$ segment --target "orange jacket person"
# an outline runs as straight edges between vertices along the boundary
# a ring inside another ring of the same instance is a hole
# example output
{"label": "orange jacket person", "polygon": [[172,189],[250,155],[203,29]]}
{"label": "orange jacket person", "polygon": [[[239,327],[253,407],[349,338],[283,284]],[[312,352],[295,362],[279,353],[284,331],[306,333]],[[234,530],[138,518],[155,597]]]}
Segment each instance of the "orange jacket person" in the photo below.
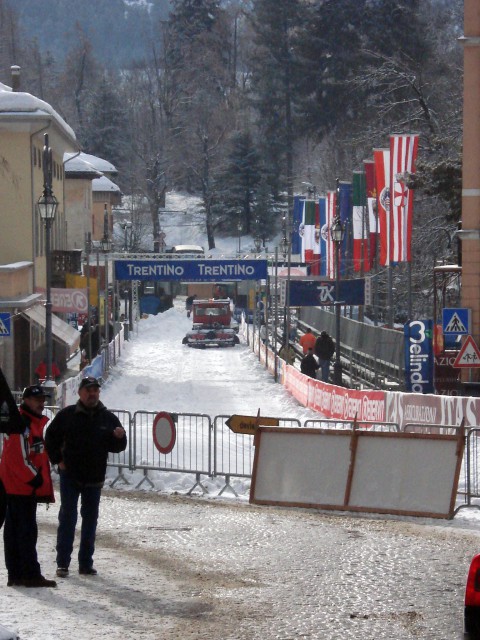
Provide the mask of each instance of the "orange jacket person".
{"label": "orange jacket person", "polygon": [[306,328],[305,333],[300,337],[299,342],[303,350],[303,353],[306,354],[308,353],[308,349],[310,348],[314,349],[316,339],[312,332],[310,328]]}
{"label": "orange jacket person", "polygon": [[8,579],[7,586],[42,587],[55,587],[57,582],[48,580],[42,576],[36,550],[38,532],[36,513],[38,502],[54,503],[54,496],[48,456],[44,448],[43,430],[49,419],[43,414],[45,400],[47,395],[41,386],[33,385],[24,389],[20,412],[25,423],[25,433],[5,435],[0,465],[0,477],[4,485],[7,496],[7,507],[4,528],[4,550]]}

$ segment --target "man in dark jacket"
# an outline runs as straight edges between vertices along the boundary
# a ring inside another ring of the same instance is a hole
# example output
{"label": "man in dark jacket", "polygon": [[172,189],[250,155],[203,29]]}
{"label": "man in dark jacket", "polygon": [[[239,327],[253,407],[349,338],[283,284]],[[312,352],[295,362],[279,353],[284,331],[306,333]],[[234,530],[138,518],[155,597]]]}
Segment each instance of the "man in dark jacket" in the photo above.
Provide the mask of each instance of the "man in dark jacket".
{"label": "man in dark jacket", "polygon": [[54,503],[54,496],[48,456],[44,448],[43,430],[49,419],[43,415],[44,406],[47,395],[42,386],[35,385],[24,388],[22,402],[19,411],[25,423],[25,431],[21,433],[14,433],[5,436],[0,464],[0,477],[3,483],[7,497],[7,506],[4,527],[4,546],[5,562],[8,573],[7,586],[42,587],[55,587],[57,582],[43,578],[38,560],[36,546],[38,535],[36,516],[38,502]]}
{"label": "man in dark jacket", "polygon": [[300,369],[302,373],[312,378],[316,379],[316,373],[320,366],[317,361],[313,353],[313,348],[308,348],[307,354],[302,359],[300,365]]}
{"label": "man in dark jacket", "polygon": [[82,521],[79,554],[79,573],[85,575],[96,575],[97,571],[92,567],[101,490],[104,483],[109,452],[119,452],[125,450],[127,445],[126,433],[117,417],[99,401],[100,383],[96,378],[85,377],[79,385],[79,401],[61,410],[52,421],[46,432],[45,443],[52,464],[58,465],[61,502],[57,535],[57,577],[68,577],[78,514],[78,500],[81,495],[81,511]]}
{"label": "man in dark jacket", "polygon": [[324,382],[328,382],[329,376],[330,361],[335,351],[335,346],[333,341],[326,331],[322,331],[316,341],[314,350],[315,354],[318,358],[322,374],[322,379]]}

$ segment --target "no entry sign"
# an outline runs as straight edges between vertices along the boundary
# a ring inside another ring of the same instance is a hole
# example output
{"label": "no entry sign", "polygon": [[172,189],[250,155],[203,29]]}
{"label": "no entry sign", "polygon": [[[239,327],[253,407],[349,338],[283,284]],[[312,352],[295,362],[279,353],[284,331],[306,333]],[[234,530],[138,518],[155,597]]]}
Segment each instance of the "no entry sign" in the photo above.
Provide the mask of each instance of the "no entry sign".
{"label": "no entry sign", "polygon": [[176,440],[176,429],[174,420],[171,414],[164,412],[159,412],[155,417],[153,424],[153,437],[154,443],[158,451],[163,454],[168,454],[173,450]]}

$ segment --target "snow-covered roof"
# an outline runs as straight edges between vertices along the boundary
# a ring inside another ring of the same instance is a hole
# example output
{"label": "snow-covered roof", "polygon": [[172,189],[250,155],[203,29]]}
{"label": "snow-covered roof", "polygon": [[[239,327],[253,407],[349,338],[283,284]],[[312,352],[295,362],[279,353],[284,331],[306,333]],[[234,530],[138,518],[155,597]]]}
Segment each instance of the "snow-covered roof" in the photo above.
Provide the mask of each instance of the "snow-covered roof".
{"label": "snow-covered roof", "polygon": [[77,175],[87,176],[93,178],[97,178],[103,174],[89,162],[84,159],[84,154],[78,154],[69,152],[64,154],[63,159],[66,173],[71,177]]}
{"label": "snow-covered roof", "polygon": [[23,118],[45,117],[53,119],[56,123],[72,140],[77,140],[74,131],[48,103],[28,93],[12,91],[10,87],[0,83],[0,118]]}
{"label": "snow-covered roof", "polygon": [[116,175],[118,173],[117,168],[113,164],[108,161],[90,154],[84,153],[82,152],[79,157],[92,165],[99,171],[102,173],[112,174]]}
{"label": "snow-covered roof", "polygon": [[94,179],[92,182],[92,191],[97,192],[109,192],[122,193],[119,187],[109,179],[105,176]]}

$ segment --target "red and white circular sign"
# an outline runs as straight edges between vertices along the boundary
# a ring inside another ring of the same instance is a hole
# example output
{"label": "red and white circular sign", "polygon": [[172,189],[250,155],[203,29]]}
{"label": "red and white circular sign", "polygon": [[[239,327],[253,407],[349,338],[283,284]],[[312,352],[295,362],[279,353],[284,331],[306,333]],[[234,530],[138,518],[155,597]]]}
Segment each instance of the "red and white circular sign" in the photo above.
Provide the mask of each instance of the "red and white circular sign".
{"label": "red and white circular sign", "polygon": [[159,412],[155,417],[153,424],[153,438],[155,446],[160,453],[167,454],[173,450],[176,442],[176,429],[174,421],[170,413],[165,412]]}

